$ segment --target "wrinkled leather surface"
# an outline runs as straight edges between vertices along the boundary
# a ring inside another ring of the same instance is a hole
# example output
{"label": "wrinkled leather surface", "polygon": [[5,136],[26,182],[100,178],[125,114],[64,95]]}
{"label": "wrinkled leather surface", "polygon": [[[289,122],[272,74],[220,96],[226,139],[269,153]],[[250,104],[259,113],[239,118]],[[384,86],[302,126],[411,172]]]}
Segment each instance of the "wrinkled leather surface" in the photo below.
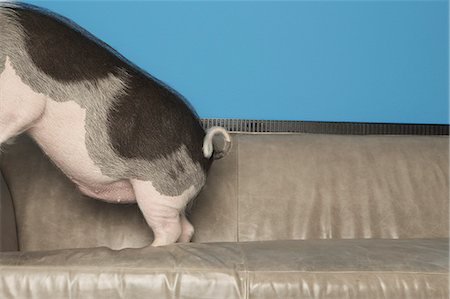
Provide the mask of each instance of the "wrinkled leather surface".
{"label": "wrinkled leather surface", "polygon": [[13,253],[3,253],[0,257],[0,298],[7,298],[165,298],[360,298],[448,298],[448,239],[367,240],[329,240],[245,242],[241,243],[180,244],[159,248],[126,249],[118,251],[103,248]]}
{"label": "wrinkled leather surface", "polygon": [[238,189],[239,241],[289,239],[368,238],[417,238],[448,237],[449,193],[449,146],[448,137],[428,136],[355,136],[300,134],[262,134],[246,135],[237,135],[238,145],[239,185]]}
{"label": "wrinkled leather surface", "polygon": [[[0,257],[0,298],[303,298],[448,298],[448,238],[448,209],[448,137],[415,136],[347,136],[292,134],[233,134],[233,147],[230,155],[214,164],[206,185],[196,201],[191,218],[196,229],[195,242],[229,241],[226,243],[204,243],[178,244],[160,248],[145,247],[111,250],[128,247],[143,247],[151,241],[152,235],[136,205],[114,205],[82,196],[70,181],[44,157],[36,145],[27,138],[22,137],[6,149],[0,162],[6,185],[2,185],[1,226],[2,240],[14,240],[14,215],[17,223],[20,252],[1,252]],[[277,240],[260,242],[256,240]]]}
{"label": "wrinkled leather surface", "polygon": [[17,251],[18,249],[16,226],[14,209],[11,197],[9,191],[9,189],[4,180],[1,171],[0,173],[0,252],[7,251]]}
{"label": "wrinkled leather surface", "polygon": [[[199,195],[195,200],[189,217],[196,229],[192,242],[213,242],[234,241],[238,240],[237,230],[238,226],[237,218],[238,179],[237,150],[238,146],[233,146],[227,156],[219,160],[214,161],[213,165],[210,170],[206,183]],[[232,134],[233,144],[236,135]]]}
{"label": "wrinkled leather surface", "polygon": [[[205,188],[197,199],[190,217],[196,229],[194,242],[242,241],[288,239],[347,238],[427,238],[448,236],[449,191],[448,180],[448,137],[430,136],[349,136],[302,134],[233,134],[233,147],[230,155],[214,163]],[[105,246],[115,249],[146,246],[151,240],[152,235],[136,205],[117,205],[105,203],[82,196],[71,182],[44,157],[36,145],[27,138],[22,137],[5,150],[1,167],[13,198],[16,211],[20,250],[43,250]]]}

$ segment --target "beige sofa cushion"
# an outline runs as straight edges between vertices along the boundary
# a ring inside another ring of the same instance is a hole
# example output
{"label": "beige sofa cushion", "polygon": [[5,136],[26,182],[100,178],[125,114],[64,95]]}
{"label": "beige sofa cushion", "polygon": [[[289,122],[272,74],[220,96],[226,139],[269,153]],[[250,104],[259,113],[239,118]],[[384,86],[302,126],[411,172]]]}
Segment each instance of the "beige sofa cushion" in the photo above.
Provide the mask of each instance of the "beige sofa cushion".
{"label": "beige sofa cushion", "polygon": [[285,239],[372,238],[419,238],[448,237],[449,231],[449,136],[356,136],[300,134],[237,135],[238,156],[239,236],[240,241]]}
{"label": "beige sofa cushion", "polygon": [[411,239],[407,240],[338,240],[276,241],[236,243],[184,244],[171,245],[163,248],[128,249],[117,251],[104,248],[15,253],[3,253],[0,257],[0,298],[174,298],[260,298],[448,298],[448,239]]}
{"label": "beige sofa cushion", "polygon": [[15,216],[13,204],[9,191],[9,189],[5,182],[0,170],[0,252],[7,251],[18,251],[18,245],[16,227]]}
{"label": "beige sofa cushion", "polygon": [[[196,202],[191,218],[196,230],[194,242],[239,241],[291,239],[364,238],[428,238],[448,236],[448,200],[449,196],[448,175],[448,137],[428,136],[356,136],[300,134],[233,134],[233,147],[230,155],[214,164],[206,185]],[[23,137],[5,150],[1,168],[15,204],[20,249],[24,251],[105,246],[112,248],[140,247],[150,243],[152,235],[136,205],[117,205],[105,203],[82,196],[71,182],[58,171],[29,139]]]}

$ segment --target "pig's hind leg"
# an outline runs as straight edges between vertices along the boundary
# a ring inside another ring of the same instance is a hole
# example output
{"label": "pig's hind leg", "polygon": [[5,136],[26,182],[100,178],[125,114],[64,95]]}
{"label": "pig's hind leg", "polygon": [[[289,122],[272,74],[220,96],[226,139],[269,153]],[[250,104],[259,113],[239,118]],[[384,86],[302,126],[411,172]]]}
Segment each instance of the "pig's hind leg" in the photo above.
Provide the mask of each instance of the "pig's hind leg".
{"label": "pig's hind leg", "polygon": [[153,231],[154,239],[152,246],[161,246],[174,243],[181,238],[185,241],[186,237],[181,235],[183,231],[182,227],[181,216],[180,214],[189,200],[193,193],[192,190],[187,190],[181,195],[173,197],[160,194],[153,186],[152,182],[148,181],[134,180],[130,180],[133,187],[138,205],[146,221]]}
{"label": "pig's hind leg", "polygon": [[190,242],[191,239],[194,234],[194,228],[187,218],[185,214],[183,213],[182,212],[180,216],[181,218],[181,225],[182,231],[180,236],[177,242],[184,243]]}
{"label": "pig's hind leg", "polygon": [[6,56],[4,68],[0,76],[0,145],[10,138],[20,134],[30,128],[43,114],[45,109],[46,97],[42,94],[35,93],[28,85],[26,85],[16,73],[9,58]]}

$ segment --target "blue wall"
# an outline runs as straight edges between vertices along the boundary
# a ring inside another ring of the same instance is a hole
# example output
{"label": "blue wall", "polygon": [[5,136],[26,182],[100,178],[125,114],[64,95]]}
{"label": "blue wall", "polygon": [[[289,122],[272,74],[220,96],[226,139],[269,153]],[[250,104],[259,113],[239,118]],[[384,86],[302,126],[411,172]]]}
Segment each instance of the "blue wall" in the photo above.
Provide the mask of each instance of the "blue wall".
{"label": "blue wall", "polygon": [[115,48],[132,61],[184,94],[202,117],[339,121],[449,123],[448,105],[448,49],[448,1],[288,1],[284,2],[250,1],[218,2],[214,1],[128,2],[109,1],[91,2],[68,2],[28,1],[67,16]]}

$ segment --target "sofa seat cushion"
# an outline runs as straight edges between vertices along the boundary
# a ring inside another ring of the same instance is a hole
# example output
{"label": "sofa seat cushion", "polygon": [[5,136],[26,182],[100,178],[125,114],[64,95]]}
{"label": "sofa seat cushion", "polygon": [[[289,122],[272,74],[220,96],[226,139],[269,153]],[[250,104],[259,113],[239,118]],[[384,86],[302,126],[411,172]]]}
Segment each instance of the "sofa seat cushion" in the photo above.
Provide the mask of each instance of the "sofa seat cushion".
{"label": "sofa seat cushion", "polygon": [[298,240],[231,243],[178,244],[157,248],[124,249],[116,251],[103,247],[98,248],[27,252],[0,253],[0,298],[213,298],[406,298],[448,298],[448,239],[358,239],[352,240]]}

